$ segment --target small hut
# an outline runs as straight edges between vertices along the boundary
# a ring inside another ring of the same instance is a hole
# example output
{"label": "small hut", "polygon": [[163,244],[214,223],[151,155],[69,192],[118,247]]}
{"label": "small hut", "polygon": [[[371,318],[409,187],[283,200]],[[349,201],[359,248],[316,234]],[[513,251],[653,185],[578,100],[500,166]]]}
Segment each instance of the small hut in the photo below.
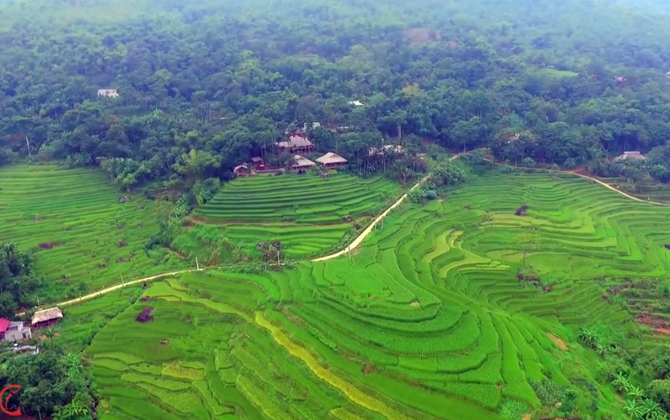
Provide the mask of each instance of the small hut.
{"label": "small hut", "polygon": [[115,89],[101,89],[97,91],[97,95],[99,96],[106,97],[118,97],[119,95],[118,91]]}
{"label": "small hut", "polygon": [[304,171],[308,170],[316,166],[317,164],[299,155],[295,155],[293,159],[294,163],[291,165],[290,169],[295,172]]}
{"label": "small hut", "polygon": [[260,157],[252,157],[251,160],[253,167],[258,170],[262,170],[266,169],[266,167],[262,158]]}
{"label": "small hut", "polygon": [[233,171],[236,177],[244,177],[252,174],[249,168],[246,163],[236,166],[233,170]]}
{"label": "small hut", "polygon": [[621,155],[614,159],[617,160],[643,160],[647,158],[639,152],[641,151],[626,151]]}
{"label": "small hut", "polygon": [[57,323],[63,318],[63,313],[58,307],[52,308],[35,312],[31,320],[31,326],[34,328],[41,328],[48,327]]}
{"label": "small hut", "polygon": [[316,162],[320,163],[327,169],[332,169],[339,168],[343,167],[347,165],[347,160],[340,156],[332,152],[329,152],[317,159],[316,158]]}

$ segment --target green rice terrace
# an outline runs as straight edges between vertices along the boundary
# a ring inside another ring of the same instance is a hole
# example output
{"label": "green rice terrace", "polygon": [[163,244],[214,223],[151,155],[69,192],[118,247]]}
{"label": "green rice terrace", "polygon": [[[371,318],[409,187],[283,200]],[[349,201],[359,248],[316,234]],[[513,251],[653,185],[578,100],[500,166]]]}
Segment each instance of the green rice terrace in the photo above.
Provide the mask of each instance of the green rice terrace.
{"label": "green rice terrace", "polygon": [[399,185],[383,177],[360,178],[344,174],[337,174],[325,179],[315,175],[302,175],[289,174],[280,176],[261,176],[241,178],[225,184],[221,191],[209,202],[195,210],[192,220],[201,226],[196,226],[196,235],[214,227],[213,235],[222,236],[241,244],[252,251],[259,242],[274,240],[281,241],[286,254],[293,257],[319,254],[333,248],[349,234],[353,235],[373,216],[379,213],[398,197],[400,190]]}
{"label": "green rice terrace", "polygon": [[[597,383],[595,368],[602,359],[577,341],[578,327],[600,325],[616,331],[633,345],[655,346],[668,343],[667,337],[650,327],[640,326],[623,304],[608,298],[603,279],[667,277],[670,270],[670,252],[663,246],[670,240],[662,231],[670,227],[670,209],[634,202],[586,180],[567,175],[496,173],[474,178],[445,199],[422,206],[406,205],[389,216],[383,228],[375,231],[353,255],[324,262],[301,262],[296,269],[252,274],[215,271],[187,274],[153,284],[132,304],[126,290],[70,308],[61,327],[64,341],[70,332],[86,341],[86,324],[95,336],[83,352],[92,359],[95,382],[102,399],[98,412],[101,419],[299,419],[376,420],[382,419],[513,420],[567,417],[574,407],[599,419],[621,412],[621,400],[610,387]],[[235,182],[200,212],[227,221],[237,220],[234,191],[260,183],[254,179]],[[565,386],[577,392],[559,397],[548,388]],[[275,206],[267,205],[268,213],[254,212],[261,220],[271,220]],[[312,211],[312,220],[324,214],[340,215],[333,209]],[[305,208],[325,208],[326,198]],[[256,196],[244,201],[257,203]]]}
{"label": "green rice terrace", "polygon": [[0,236],[2,240],[16,243],[23,249],[36,249],[37,257],[36,271],[46,276],[49,295],[41,296],[44,301],[50,298],[75,297],[122,281],[121,276],[131,279],[167,271],[171,268],[184,265],[171,255],[146,256],[144,246],[148,239],[157,232],[160,215],[169,209],[162,211],[159,204],[137,196],[127,195],[128,203],[115,186],[111,185],[102,172],[88,169],[62,169],[55,165],[16,165],[0,168]]}

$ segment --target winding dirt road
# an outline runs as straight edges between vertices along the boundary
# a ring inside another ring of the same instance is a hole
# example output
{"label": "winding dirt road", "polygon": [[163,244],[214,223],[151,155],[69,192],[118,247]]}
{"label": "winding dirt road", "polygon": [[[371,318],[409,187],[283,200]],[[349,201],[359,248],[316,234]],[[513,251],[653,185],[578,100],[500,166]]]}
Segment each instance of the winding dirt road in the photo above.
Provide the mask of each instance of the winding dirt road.
{"label": "winding dirt road", "polygon": [[[427,175],[419,181],[388,208],[373,220],[374,221],[346,247],[342,250],[329,255],[310,260],[316,262],[330,260],[344,255],[358,247],[373,230],[377,224],[381,222],[389,213],[400,205],[408,196],[412,191],[421,186],[431,175]],[[210,268],[191,269],[164,273],[134,280],[113,286],[73,299],[54,304],[53,306],[65,306],[89,300],[94,298],[125,287],[186,273],[219,268],[217,267],[208,267]],[[670,206],[670,203],[657,202],[638,198],[624,192],[604,182],[590,176],[569,171],[560,171],[563,173],[567,173],[587,179],[603,186],[608,189],[632,200],[653,205],[666,206]],[[500,166],[510,166],[491,161],[487,159],[488,161]],[[451,160],[458,158],[460,153],[450,158]],[[24,312],[15,314],[18,316],[23,316]],[[532,168],[539,170],[545,170],[541,168]]]}

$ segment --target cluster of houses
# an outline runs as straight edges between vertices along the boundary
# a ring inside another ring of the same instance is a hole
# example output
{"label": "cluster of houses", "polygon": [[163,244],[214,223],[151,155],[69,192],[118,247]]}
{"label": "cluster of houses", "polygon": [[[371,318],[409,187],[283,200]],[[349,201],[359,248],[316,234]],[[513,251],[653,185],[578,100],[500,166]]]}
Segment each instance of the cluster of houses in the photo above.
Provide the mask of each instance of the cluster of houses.
{"label": "cluster of houses", "polygon": [[[302,156],[315,151],[315,146],[306,134],[307,124],[303,128],[292,131],[286,130],[284,140],[274,143],[279,153],[289,152],[293,157],[289,167],[290,171],[299,173],[305,171],[315,168],[319,166],[327,170],[341,168],[347,165],[347,160],[333,152],[329,152],[318,158],[315,162]],[[253,157],[250,164],[244,163],[235,167],[234,170],[235,177],[241,177],[265,173],[278,172],[282,172],[283,168],[268,168],[261,157]],[[318,122],[312,123],[312,128],[317,128],[321,126]]]}
{"label": "cluster of houses", "polygon": [[61,309],[56,307],[35,312],[31,320],[31,326],[26,326],[23,321],[11,321],[4,318],[0,318],[0,340],[7,342],[17,343],[32,337],[32,330],[49,327],[59,322],[64,317]]}

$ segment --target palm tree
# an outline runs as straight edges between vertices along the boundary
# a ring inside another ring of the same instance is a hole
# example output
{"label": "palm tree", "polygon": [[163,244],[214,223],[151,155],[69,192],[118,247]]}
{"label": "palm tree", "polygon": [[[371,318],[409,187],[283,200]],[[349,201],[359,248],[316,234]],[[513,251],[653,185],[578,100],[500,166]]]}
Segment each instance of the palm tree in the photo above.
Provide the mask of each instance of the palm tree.
{"label": "palm tree", "polygon": [[651,399],[645,398],[640,406],[642,410],[642,418],[648,419],[663,413],[663,411],[657,402]]}
{"label": "palm tree", "polygon": [[630,386],[628,378],[622,373],[620,372],[616,374],[614,379],[611,383],[617,390],[620,393],[622,393]]}
{"label": "palm tree", "polygon": [[623,406],[624,411],[634,420],[638,420],[642,419],[645,414],[643,407],[635,400],[626,400]]}
{"label": "palm tree", "polygon": [[635,386],[631,384],[627,384],[630,386],[626,388],[626,395],[635,399],[641,399],[644,395],[644,391],[642,388]]}

